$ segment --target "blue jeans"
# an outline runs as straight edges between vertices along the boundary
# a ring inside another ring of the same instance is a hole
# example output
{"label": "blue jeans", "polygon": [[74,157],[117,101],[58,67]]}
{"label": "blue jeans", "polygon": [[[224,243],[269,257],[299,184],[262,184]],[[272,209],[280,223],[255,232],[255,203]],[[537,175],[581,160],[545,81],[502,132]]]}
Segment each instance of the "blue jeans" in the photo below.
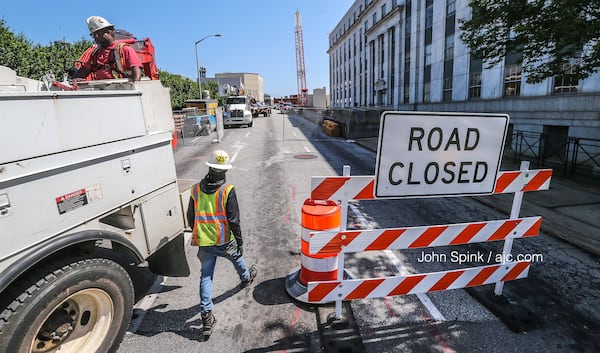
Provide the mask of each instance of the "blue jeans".
{"label": "blue jeans", "polygon": [[201,275],[199,292],[201,300],[200,305],[201,313],[212,311],[213,307],[212,292],[213,276],[217,257],[223,257],[231,261],[238,274],[241,281],[247,281],[250,277],[250,273],[245,263],[243,256],[238,256],[237,251],[226,251],[227,248],[232,249],[237,249],[237,244],[235,240],[233,240],[229,243],[218,246],[199,246],[197,255],[201,263]]}

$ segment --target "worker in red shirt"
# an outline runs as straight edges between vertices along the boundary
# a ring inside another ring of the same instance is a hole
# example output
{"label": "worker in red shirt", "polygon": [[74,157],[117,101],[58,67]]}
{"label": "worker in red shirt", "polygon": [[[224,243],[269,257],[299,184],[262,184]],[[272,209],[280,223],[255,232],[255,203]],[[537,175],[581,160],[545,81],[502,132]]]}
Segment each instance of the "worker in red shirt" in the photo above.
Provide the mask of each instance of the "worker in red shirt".
{"label": "worker in red shirt", "polygon": [[125,43],[121,42],[115,40],[114,31],[114,25],[104,18],[99,16],[91,16],[86,20],[91,36],[93,37],[96,44],[86,50],[79,61],[79,68],[71,71],[71,76],[76,79],[79,78],[84,78],[91,74],[93,79],[107,79],[128,78],[134,81],[139,81],[142,75],[142,64],[134,49]]}

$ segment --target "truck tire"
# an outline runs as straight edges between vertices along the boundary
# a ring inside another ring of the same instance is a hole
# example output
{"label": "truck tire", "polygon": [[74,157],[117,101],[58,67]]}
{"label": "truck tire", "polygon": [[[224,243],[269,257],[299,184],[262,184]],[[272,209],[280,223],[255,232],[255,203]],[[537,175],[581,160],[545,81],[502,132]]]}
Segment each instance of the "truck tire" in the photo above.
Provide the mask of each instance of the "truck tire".
{"label": "truck tire", "polygon": [[86,353],[90,352],[107,353],[116,352],[128,327],[131,317],[134,299],[134,291],[132,281],[124,268],[110,259],[91,258],[51,263],[32,273],[14,287],[13,300],[0,312],[0,353],[54,352],[56,349],[62,353]]}

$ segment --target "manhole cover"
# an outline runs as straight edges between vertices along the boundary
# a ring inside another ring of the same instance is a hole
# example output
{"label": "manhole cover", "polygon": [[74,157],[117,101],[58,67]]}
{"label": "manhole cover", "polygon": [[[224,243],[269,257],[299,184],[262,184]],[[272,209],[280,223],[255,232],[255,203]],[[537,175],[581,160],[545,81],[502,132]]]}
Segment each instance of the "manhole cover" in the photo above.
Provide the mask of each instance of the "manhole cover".
{"label": "manhole cover", "polygon": [[317,156],[313,154],[297,154],[293,156],[293,157],[297,159],[313,159],[317,158]]}

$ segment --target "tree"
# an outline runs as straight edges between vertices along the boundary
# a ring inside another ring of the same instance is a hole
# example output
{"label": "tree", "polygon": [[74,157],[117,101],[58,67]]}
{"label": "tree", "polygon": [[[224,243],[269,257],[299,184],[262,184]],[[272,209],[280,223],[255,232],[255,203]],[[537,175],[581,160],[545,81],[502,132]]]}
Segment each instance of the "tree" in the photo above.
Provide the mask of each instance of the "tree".
{"label": "tree", "polygon": [[469,19],[461,19],[461,40],[466,43],[474,57],[484,60],[490,67],[500,62],[507,54],[521,52],[523,70],[527,75],[527,83],[538,83],[549,77],[569,75],[576,80],[581,80],[600,70],[600,7],[597,0],[469,0],[473,16]]}
{"label": "tree", "polygon": [[198,87],[195,81],[193,81],[180,75],[172,74],[166,71],[160,70],[159,77],[163,86],[170,88],[170,92],[172,108],[176,110],[183,108],[185,100],[199,97]]}
{"label": "tree", "polygon": [[218,83],[215,81],[210,80],[201,84],[202,90],[208,90],[210,94],[211,99],[215,99],[218,95]]}
{"label": "tree", "polygon": [[32,61],[33,55],[33,51],[30,43],[23,34],[18,35],[14,35],[3,19],[0,19],[0,64],[8,67],[16,71],[18,75],[23,76],[26,72],[26,68],[30,67],[29,63]]}
{"label": "tree", "polygon": [[23,34],[15,35],[6,24],[4,20],[0,20],[0,65],[6,66],[16,71],[17,75],[35,79],[39,79],[44,75],[48,73],[54,74],[58,80],[62,79],[62,75],[70,68],[84,50],[93,44],[90,40],[83,40],[73,43],[69,43],[62,41],[57,41],[46,46],[38,45],[33,45]]}

